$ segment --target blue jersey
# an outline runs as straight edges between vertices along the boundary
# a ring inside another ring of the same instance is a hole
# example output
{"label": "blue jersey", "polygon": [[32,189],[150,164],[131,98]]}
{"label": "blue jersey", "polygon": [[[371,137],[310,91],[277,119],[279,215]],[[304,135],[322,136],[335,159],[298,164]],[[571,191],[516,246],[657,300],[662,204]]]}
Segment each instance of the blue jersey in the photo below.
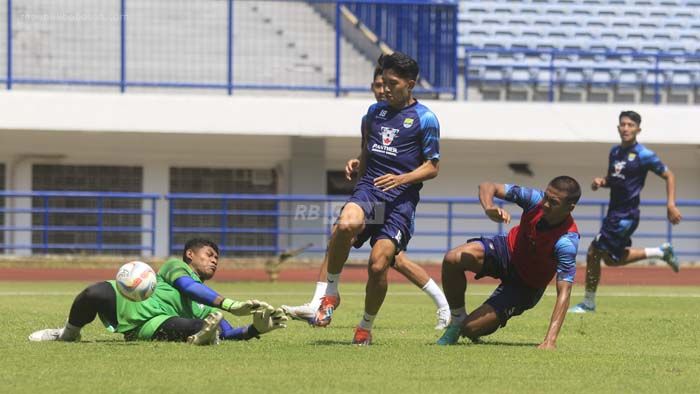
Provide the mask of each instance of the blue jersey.
{"label": "blue jersey", "polygon": [[[573,283],[576,271],[576,259],[579,241],[579,233],[568,232],[560,237],[557,241],[554,247],[554,253],[557,263],[557,280],[563,280]],[[544,192],[540,190],[509,184],[505,184],[505,200],[516,204],[522,208],[524,213],[526,213],[537,206],[544,197]],[[544,220],[537,224],[545,225]]]}
{"label": "blue jersey", "polygon": [[647,172],[651,170],[659,176],[668,170],[655,153],[641,144],[637,143],[624,149],[620,144],[612,148],[609,155],[608,173],[606,179],[607,185],[610,189],[610,197],[609,212],[629,212],[637,209],[640,202],[640,193],[645,183]]}
{"label": "blue jersey", "polygon": [[371,188],[386,201],[392,201],[401,195],[417,201],[419,197],[419,191],[422,187],[422,183],[399,186],[386,192],[382,192],[374,187],[374,179],[386,174],[402,174],[411,172],[428,160],[439,160],[439,124],[435,115],[425,106],[417,102],[398,111],[393,109],[385,102],[379,102],[372,105],[363,119],[363,146],[367,159],[365,174],[358,181],[358,187],[367,187]]}

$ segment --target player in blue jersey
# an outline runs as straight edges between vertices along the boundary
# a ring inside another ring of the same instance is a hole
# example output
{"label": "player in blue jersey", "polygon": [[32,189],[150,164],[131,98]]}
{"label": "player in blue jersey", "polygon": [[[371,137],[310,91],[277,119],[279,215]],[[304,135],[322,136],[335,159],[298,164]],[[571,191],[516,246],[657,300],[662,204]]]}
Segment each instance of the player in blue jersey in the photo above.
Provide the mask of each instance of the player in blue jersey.
{"label": "player in blue jersey", "polygon": [[[515,203],[523,209],[519,225],[512,228],[507,235],[475,238],[445,254],[442,267],[443,286],[452,312],[451,324],[438,341],[438,345],[454,345],[462,335],[475,341],[494,332],[500,327],[505,327],[510,318],[521,314],[538,303],[551,279],[556,276],[557,297],[546,335],[539,349],[556,349],[556,341],[566,314],[576,270],[576,258],[579,240],[578,230],[571,213],[581,195],[581,190],[577,181],[567,176],[559,176],[551,181],[545,191],[507,184],[483,183],[479,186],[479,199],[486,215],[495,222],[510,223],[510,213],[494,204],[494,196]],[[501,283],[484,303],[467,315],[465,307],[465,292],[467,288],[466,271],[474,272],[477,279],[488,276],[500,279]]]}
{"label": "player in blue jersey", "polygon": [[369,259],[364,315],[355,331],[353,343],[367,345],[371,343],[371,331],[374,320],[384,300],[387,290],[387,272],[397,253],[405,249],[413,233],[415,210],[419,200],[419,193],[423,182],[437,176],[439,169],[439,124],[434,114],[414,98],[412,92],[417,80],[419,68],[415,60],[404,54],[397,52],[384,57],[382,61],[384,89],[386,100],[370,106],[363,123],[363,148],[360,160],[361,176],[351,196],[342,209],[328,245],[327,287],[314,320],[315,326],[326,326],[330,324],[333,312],[340,303],[338,284],[343,266],[348,257],[351,246],[359,247],[369,239],[372,248]]}
{"label": "player in blue jersey", "polygon": [[[420,265],[413,262],[407,257],[405,252],[402,251],[396,255],[392,268],[400,273],[429,296],[437,307],[437,319],[436,330],[444,330],[449,323],[450,315],[449,305],[441,288]],[[327,257],[326,255],[320,267],[315,290],[310,302],[297,306],[282,305],[283,310],[290,318],[313,324],[314,319],[322,298],[325,294],[326,286]],[[373,81],[370,87],[377,102],[385,101],[381,65],[374,69]],[[351,181],[354,175],[362,176],[364,169],[360,168],[360,156],[349,160],[346,164],[345,169],[346,180]],[[364,137],[361,144],[361,152],[365,148]],[[381,64],[384,54],[377,62]],[[364,126],[364,116],[362,122]]]}
{"label": "player in blue jersey", "polygon": [[589,247],[587,255],[586,288],[584,300],[568,311],[572,313],[583,313],[596,311],[595,295],[601,276],[600,263],[601,259],[609,266],[621,266],[649,258],[662,258],[675,272],[679,272],[679,263],[670,244],[666,243],[654,248],[631,248],[631,237],[638,225],[639,215],[640,192],[644,186],[647,174],[650,170],[666,181],[667,203],[667,219],[674,225],[680,222],[681,214],[675,203],[675,177],[669,168],[663,164],[654,152],[637,142],[637,136],[641,131],[641,116],[633,111],[625,111],[620,114],[618,127],[621,143],[610,150],[607,177],[594,179],[591,186],[594,191],[600,188],[610,188],[610,201],[607,215],[599,232]]}

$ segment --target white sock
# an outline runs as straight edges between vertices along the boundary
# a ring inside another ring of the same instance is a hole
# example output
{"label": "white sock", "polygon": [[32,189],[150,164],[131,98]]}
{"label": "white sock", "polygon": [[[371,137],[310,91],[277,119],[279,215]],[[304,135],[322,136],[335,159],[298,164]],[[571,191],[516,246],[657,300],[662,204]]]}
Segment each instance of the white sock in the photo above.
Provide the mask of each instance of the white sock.
{"label": "white sock", "polygon": [[376,317],[376,315],[371,315],[365,312],[363,317],[360,321],[359,326],[360,327],[368,331],[372,329],[373,324],[374,320]]}
{"label": "white sock", "polygon": [[67,322],[66,323],[66,324],[64,328],[63,328],[60,336],[59,339],[63,341],[75,341],[80,335],[81,327],[74,326]]}
{"label": "white sock", "polygon": [[338,295],[338,285],[340,277],[340,273],[336,274],[332,274],[328,273],[327,276],[327,287],[325,291],[326,296],[327,295]]}
{"label": "white sock", "polygon": [[652,248],[644,248],[645,253],[647,258],[662,258],[664,254],[663,250],[659,247],[656,247]]}
{"label": "white sock", "polygon": [[583,302],[586,306],[590,307],[594,307],[595,305],[595,298],[596,292],[588,291],[586,289]]}
{"label": "white sock", "polygon": [[316,286],[314,294],[310,302],[309,303],[314,309],[318,309],[320,305],[320,300],[323,295],[325,295],[327,284],[326,282],[316,282]]}
{"label": "white sock", "polygon": [[451,309],[451,320],[450,325],[453,326],[460,326],[467,317],[467,315],[465,307],[460,307],[462,308],[455,309]]}
{"label": "white sock", "polygon": [[421,287],[423,291],[430,296],[438,308],[438,309],[449,308],[449,306],[445,296],[443,292],[440,288],[434,281],[431,277],[424,287]]}

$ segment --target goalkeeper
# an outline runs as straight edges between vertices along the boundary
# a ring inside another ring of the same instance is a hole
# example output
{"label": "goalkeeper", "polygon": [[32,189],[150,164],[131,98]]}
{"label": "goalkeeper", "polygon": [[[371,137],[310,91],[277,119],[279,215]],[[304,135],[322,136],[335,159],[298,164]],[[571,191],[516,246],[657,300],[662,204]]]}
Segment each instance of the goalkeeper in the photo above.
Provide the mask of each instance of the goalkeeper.
{"label": "goalkeeper", "polygon": [[[187,342],[196,345],[216,344],[220,340],[247,340],[276,329],[285,327],[287,318],[281,309],[275,309],[265,302],[256,300],[238,301],[224,297],[202,283],[213,277],[217,269],[219,253],[218,246],[210,240],[197,238],[188,241],[184,247],[182,260],[175,258],[168,260],[158,272],[156,289],[151,297],[141,302],[133,302],[125,298],[117,291],[115,281],[100,282],[86,288],[74,300],[65,327],[56,329],[46,329],[34,332],[29,337],[29,341],[80,341],[80,330],[98,316],[107,329],[124,335],[125,340],[150,340]],[[253,316],[253,324],[234,328],[224,319],[220,309],[238,316]]]}

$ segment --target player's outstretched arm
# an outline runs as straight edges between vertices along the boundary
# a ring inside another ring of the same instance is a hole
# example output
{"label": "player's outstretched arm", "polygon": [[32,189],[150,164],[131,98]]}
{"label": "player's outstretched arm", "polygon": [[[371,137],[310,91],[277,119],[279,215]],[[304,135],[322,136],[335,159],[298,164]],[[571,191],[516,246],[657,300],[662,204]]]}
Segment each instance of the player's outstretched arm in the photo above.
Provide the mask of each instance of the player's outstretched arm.
{"label": "player's outstretched arm", "polygon": [[494,197],[505,199],[506,192],[504,184],[499,184],[491,182],[482,182],[479,186],[479,199],[486,215],[492,220],[499,223],[510,223],[511,217],[509,213],[504,209],[497,206],[494,201]]}
{"label": "player's outstretched arm", "polygon": [[423,182],[437,177],[439,170],[439,161],[435,159],[431,160],[427,160],[421,165],[412,171],[411,172],[399,175],[391,174],[386,174],[374,179],[374,185],[383,191],[387,191],[404,184],[411,184]]}
{"label": "player's outstretched arm", "polygon": [[669,221],[674,225],[680,223],[682,216],[680,210],[676,207],[675,188],[675,176],[670,169],[666,169],[660,176],[666,181],[667,203],[667,217]]}
{"label": "player's outstretched arm", "polygon": [[213,307],[217,307],[230,312],[235,315],[240,316],[248,315],[258,310],[275,309],[265,302],[256,300],[238,301],[231,299],[225,298],[204,284],[196,281],[188,276],[183,276],[174,280],[173,285],[178,291],[194,301]]}
{"label": "player's outstretched arm", "polygon": [[548,330],[544,340],[538,347],[540,349],[546,349],[551,350],[556,349],[556,341],[561,328],[563,324],[570,301],[570,295],[572,287],[572,283],[564,280],[559,280],[556,282],[557,294],[557,298],[551,318]]}

